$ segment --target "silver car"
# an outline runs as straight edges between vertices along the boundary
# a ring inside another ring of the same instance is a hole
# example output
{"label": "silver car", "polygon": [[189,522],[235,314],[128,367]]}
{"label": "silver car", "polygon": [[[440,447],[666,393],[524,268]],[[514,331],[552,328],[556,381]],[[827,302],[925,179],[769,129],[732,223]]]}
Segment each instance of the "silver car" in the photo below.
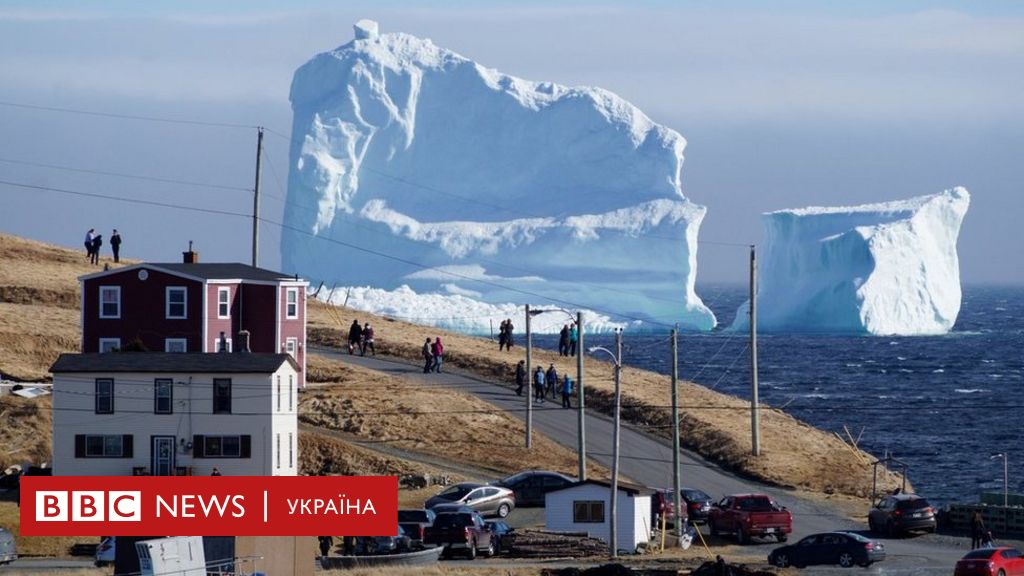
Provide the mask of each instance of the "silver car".
{"label": "silver car", "polygon": [[0,527],[0,565],[1,565],[13,562],[18,558],[16,550],[16,544],[13,534],[4,528]]}
{"label": "silver car", "polygon": [[496,516],[504,519],[515,508],[515,497],[513,491],[506,488],[475,483],[460,483],[449,487],[426,501],[425,508],[432,508],[441,504],[464,505],[486,516]]}

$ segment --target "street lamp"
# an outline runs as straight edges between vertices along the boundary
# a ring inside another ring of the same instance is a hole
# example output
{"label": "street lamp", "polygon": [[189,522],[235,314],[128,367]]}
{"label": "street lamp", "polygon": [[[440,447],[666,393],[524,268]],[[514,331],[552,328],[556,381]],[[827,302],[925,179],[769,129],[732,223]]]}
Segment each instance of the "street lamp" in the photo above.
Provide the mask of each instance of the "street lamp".
{"label": "street lamp", "polygon": [[[577,345],[576,349],[577,371],[576,383],[577,387],[578,467],[578,481],[586,481],[585,410],[583,351],[584,332],[583,327],[583,312],[579,310],[575,316],[564,308],[542,309],[530,309],[527,304],[526,308],[527,350],[527,368],[528,376],[532,378],[530,372],[532,339],[530,318],[534,316],[548,312],[561,312],[577,325]],[[533,403],[528,402],[527,409],[527,448],[531,446],[530,431],[532,427],[532,416],[530,412]]]}
{"label": "street lamp", "polygon": [[616,352],[614,353],[606,348],[599,346],[588,348],[589,353],[604,352],[612,358],[615,367],[614,380],[614,412],[612,472],[610,502],[610,523],[609,546],[611,558],[617,558],[617,500],[619,457],[620,417],[621,395],[620,381],[622,366],[622,329],[616,329]]}
{"label": "street lamp", "polygon": [[1008,467],[1007,452],[1000,453],[994,454],[989,458],[992,459],[1002,458],[1004,463],[1004,507],[1008,507]]}

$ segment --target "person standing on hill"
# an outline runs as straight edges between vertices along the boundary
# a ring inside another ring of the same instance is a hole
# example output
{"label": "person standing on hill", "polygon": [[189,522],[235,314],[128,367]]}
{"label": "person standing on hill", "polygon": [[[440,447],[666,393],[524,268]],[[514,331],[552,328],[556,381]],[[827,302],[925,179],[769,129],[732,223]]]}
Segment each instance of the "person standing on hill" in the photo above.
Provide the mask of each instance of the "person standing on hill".
{"label": "person standing on hill", "polygon": [[368,321],[366,322],[362,330],[362,342],[361,355],[364,356],[368,347],[371,351],[373,356],[375,356],[374,337],[374,330]]}
{"label": "person standing on hill", "polygon": [[355,348],[359,348],[362,353],[361,340],[362,342],[362,329],[357,319],[353,321],[353,322],[348,331],[348,351],[351,356],[354,352]]}
{"label": "person standing on hill", "polygon": [[509,317],[506,321],[506,350],[510,350],[514,346],[514,342],[513,333],[514,327],[511,319]]}
{"label": "person standing on hill", "polygon": [[505,320],[500,323],[499,332],[499,351],[501,351],[505,346],[507,342],[507,331],[506,333],[507,324]]}
{"label": "person standing on hill", "polygon": [[534,390],[534,403],[544,403],[545,387],[545,374],[542,367],[538,366],[533,376]]}
{"label": "person standing on hill", "polygon": [[986,531],[984,523],[980,512],[976,510],[972,513],[971,520],[971,535],[972,541],[971,546],[971,550],[981,547],[982,541]]}
{"label": "person standing on hill", "polygon": [[565,410],[571,408],[571,404],[570,399],[573,392],[573,382],[570,376],[567,373],[563,378],[561,386],[562,406]]}
{"label": "person standing on hill", "polygon": [[88,231],[85,237],[84,243],[87,253],[87,257],[92,264],[92,259],[93,243],[95,236],[95,230],[91,228]]}
{"label": "person standing on hill", "polygon": [[557,372],[552,362],[549,367],[545,376],[545,382],[548,390],[553,400],[557,398],[557,389],[559,380]]}
{"label": "person standing on hill", "polygon": [[568,325],[564,325],[560,332],[558,348],[560,356],[569,356],[569,329]]}
{"label": "person standing on hill", "polygon": [[525,361],[520,360],[516,367],[515,376],[515,381],[517,386],[516,393],[519,397],[522,395],[523,390],[527,377],[525,366]]}
{"label": "person standing on hill", "polygon": [[433,359],[433,371],[439,373],[441,372],[443,361],[444,348],[440,337],[439,336],[435,338],[431,351]]}
{"label": "person standing on hill", "polygon": [[119,253],[121,242],[121,237],[117,229],[114,229],[112,234],[110,238],[110,243],[115,263],[119,263]]}
{"label": "person standing on hill", "polygon": [[430,373],[434,361],[432,349],[432,340],[428,336],[422,348],[421,353],[425,363],[424,366],[423,373]]}
{"label": "person standing on hill", "polygon": [[92,244],[93,248],[91,256],[90,263],[95,264],[99,263],[101,247],[103,243],[102,239],[102,235],[97,234],[93,240]]}
{"label": "person standing on hill", "polygon": [[569,334],[569,351],[568,355],[575,357],[577,353],[578,335],[578,330],[577,325],[573,323],[570,329]]}

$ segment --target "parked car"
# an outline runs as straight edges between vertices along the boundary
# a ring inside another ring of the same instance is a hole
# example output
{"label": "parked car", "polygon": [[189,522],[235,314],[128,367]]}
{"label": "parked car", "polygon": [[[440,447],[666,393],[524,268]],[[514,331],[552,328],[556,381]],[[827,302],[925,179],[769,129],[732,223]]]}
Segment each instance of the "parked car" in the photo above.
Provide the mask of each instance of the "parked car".
{"label": "parked car", "polygon": [[426,544],[435,545],[444,547],[443,555],[447,555],[456,550],[462,550],[468,558],[474,559],[480,551],[487,556],[493,556],[495,552],[495,543],[481,516],[477,511],[470,513],[448,513],[438,514],[432,526],[425,530],[424,540]]}
{"label": "parked car", "polygon": [[493,515],[503,518],[507,517],[516,504],[514,493],[505,487],[484,485],[473,483],[460,483],[449,487],[426,501],[425,507],[429,509],[441,504],[459,504],[467,506],[485,515]]}
{"label": "parked car", "polygon": [[792,515],[783,507],[775,503],[769,496],[761,494],[739,494],[727,496],[713,506],[710,511],[708,523],[712,537],[724,533],[734,533],[740,545],[749,543],[751,536],[773,536],[780,542],[785,542],[792,529]]}
{"label": "parked car", "polygon": [[492,520],[486,522],[486,526],[491,533],[495,544],[495,554],[500,554],[503,552],[510,552],[514,549],[515,541],[517,537],[515,530],[505,522],[500,520]]}
{"label": "parked car", "polygon": [[972,550],[957,562],[953,576],[1017,576],[1024,575],[1024,559],[1020,550],[1007,547],[996,547]]}
{"label": "parked car", "polygon": [[712,497],[699,489],[687,488],[681,488],[681,496],[687,507],[687,514],[690,522],[696,524],[703,524],[707,522],[713,502]]}
{"label": "parked car", "polygon": [[423,547],[423,535],[426,528],[432,525],[436,515],[435,510],[427,509],[404,509],[398,511],[398,518],[399,526],[403,529],[410,539],[410,546],[415,549]]}
{"label": "parked car", "polygon": [[[671,490],[661,490],[655,489],[652,494],[651,507],[651,525],[660,528],[661,524],[661,517],[664,516],[667,526],[674,526],[679,511],[675,510],[674,499]],[[684,520],[688,519],[685,503],[681,501],[681,514]]]}
{"label": "parked car", "polygon": [[524,471],[492,483],[494,485],[510,489],[514,493],[516,505],[522,507],[544,506],[546,493],[558,490],[575,483],[576,480],[560,473],[549,471]]}
{"label": "parked car", "polygon": [[792,566],[800,568],[813,565],[838,565],[844,567],[850,567],[857,565],[865,567],[885,559],[885,549],[883,544],[855,533],[845,532],[831,532],[810,535],[793,544],[777,548],[768,555],[768,562],[781,568]]}
{"label": "parked car", "polygon": [[0,527],[0,565],[7,564],[15,561],[19,557],[17,556],[16,543],[13,534],[5,528]]}
{"label": "parked car", "polygon": [[373,537],[373,554],[387,554],[407,552],[412,549],[411,539],[401,525],[398,525],[396,536],[383,536]]}
{"label": "parked car", "polygon": [[101,567],[113,564],[115,560],[116,542],[116,536],[103,537],[100,543],[97,547],[95,555],[95,559],[94,563],[97,567]]}
{"label": "parked car", "polygon": [[921,530],[928,532],[936,532],[936,521],[935,510],[925,498],[912,494],[898,494],[889,496],[883,499],[869,512],[868,519],[869,528],[873,532],[896,536],[910,531]]}

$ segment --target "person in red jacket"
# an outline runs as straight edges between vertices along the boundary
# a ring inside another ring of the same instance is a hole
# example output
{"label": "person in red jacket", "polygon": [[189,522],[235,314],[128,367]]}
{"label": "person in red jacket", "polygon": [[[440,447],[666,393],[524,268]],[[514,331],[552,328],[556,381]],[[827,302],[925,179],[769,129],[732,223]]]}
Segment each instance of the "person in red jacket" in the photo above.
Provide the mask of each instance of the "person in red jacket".
{"label": "person in red jacket", "polygon": [[444,348],[440,337],[436,337],[431,349],[433,360],[432,371],[440,373],[443,362],[443,358]]}

